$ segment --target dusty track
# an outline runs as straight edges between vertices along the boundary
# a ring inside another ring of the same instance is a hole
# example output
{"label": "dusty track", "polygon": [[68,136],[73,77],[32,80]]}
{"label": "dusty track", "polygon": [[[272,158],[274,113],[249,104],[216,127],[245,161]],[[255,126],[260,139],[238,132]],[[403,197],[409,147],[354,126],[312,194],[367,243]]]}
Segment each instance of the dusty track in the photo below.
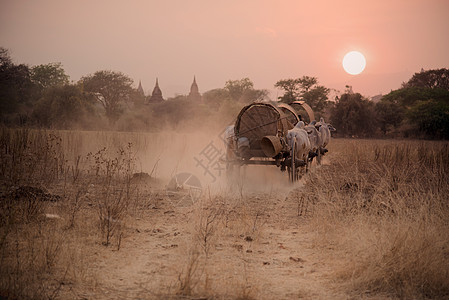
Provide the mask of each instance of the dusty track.
{"label": "dusty track", "polygon": [[[237,192],[214,192],[204,196],[193,205],[186,207],[176,207],[161,187],[152,190],[151,205],[141,213],[140,217],[128,220],[126,233],[119,251],[108,248],[101,248],[90,259],[90,268],[96,281],[90,286],[72,288],[71,296],[92,299],[156,298],[188,297],[193,297],[276,299],[293,299],[297,298],[318,299],[345,298],[333,287],[331,273],[333,261],[314,245],[314,234],[306,224],[306,219],[298,216],[298,200],[294,195],[295,189],[301,188],[302,182],[292,186],[285,183],[267,188],[267,178],[270,183],[288,179],[286,174],[274,175],[270,172],[259,177],[249,174],[252,181],[244,181],[248,184]],[[209,237],[207,255],[201,237],[202,221],[211,215],[217,205],[221,206],[221,213],[209,226],[213,229]],[[181,290],[190,266],[194,267],[189,285],[192,291]]]}

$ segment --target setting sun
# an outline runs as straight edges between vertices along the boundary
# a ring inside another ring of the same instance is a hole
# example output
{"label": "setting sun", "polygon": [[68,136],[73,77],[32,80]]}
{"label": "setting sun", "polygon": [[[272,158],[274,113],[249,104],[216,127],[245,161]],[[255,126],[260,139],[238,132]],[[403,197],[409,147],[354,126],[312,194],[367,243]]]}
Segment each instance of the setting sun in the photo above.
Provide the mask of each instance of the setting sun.
{"label": "setting sun", "polygon": [[342,64],[345,71],[349,74],[353,75],[357,75],[361,73],[365,68],[366,64],[366,62],[365,58],[363,54],[357,51],[351,51],[344,56]]}

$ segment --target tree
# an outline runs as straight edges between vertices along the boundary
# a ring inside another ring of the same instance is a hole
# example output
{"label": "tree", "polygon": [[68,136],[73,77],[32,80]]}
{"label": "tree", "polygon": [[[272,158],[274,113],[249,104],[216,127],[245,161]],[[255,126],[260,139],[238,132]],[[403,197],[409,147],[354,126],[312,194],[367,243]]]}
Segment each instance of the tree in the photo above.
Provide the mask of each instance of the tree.
{"label": "tree", "polygon": [[374,104],[360,94],[358,93],[345,93],[338,99],[333,109],[332,108],[331,119],[332,123],[337,129],[341,133],[345,135],[356,136],[361,136],[368,137],[373,135],[377,128],[376,115],[374,109]]}
{"label": "tree", "polygon": [[449,101],[449,69],[437,69],[435,70],[423,70],[419,73],[415,73],[409,81],[403,84],[401,89],[395,90],[384,96],[376,106],[382,130],[385,132],[391,126],[396,127],[400,124],[402,120],[407,121],[413,130],[408,130],[405,134],[410,135],[410,133],[417,135],[421,133],[430,138],[448,138],[447,129],[447,125]]}
{"label": "tree", "polygon": [[16,65],[12,62],[8,50],[4,48],[0,48],[0,116],[3,122],[7,121],[6,118],[15,115],[19,115],[20,119],[23,119],[28,114],[33,103],[36,98],[36,89],[30,77],[30,70],[28,66],[23,64]]}
{"label": "tree", "polygon": [[244,79],[236,80],[228,80],[225,84],[225,85],[224,89],[228,92],[230,97],[234,100],[236,101],[240,101],[243,95],[246,90],[249,90],[254,88],[253,82],[248,78],[242,78]]}
{"label": "tree", "polygon": [[241,102],[246,103],[250,103],[260,101],[264,101],[268,99],[268,94],[270,93],[266,90],[264,89],[258,90],[260,89],[249,89],[244,91],[243,96],[241,99]]}
{"label": "tree", "polygon": [[449,91],[449,70],[445,68],[441,68],[443,69],[427,70],[428,71],[422,70],[418,73],[415,73],[412,77],[408,82],[403,84],[403,88],[417,87],[426,88],[438,88],[443,89]]}
{"label": "tree", "polygon": [[208,105],[217,107],[226,101],[232,100],[231,99],[228,91],[222,88],[216,88],[218,89],[213,89],[205,92],[203,93],[203,97],[204,103],[208,104]]}
{"label": "tree", "polygon": [[62,129],[68,129],[78,124],[82,124],[88,117],[93,115],[93,103],[92,99],[82,92],[78,86],[73,85],[51,86],[45,91],[42,98],[35,104],[32,116],[35,121],[42,126],[50,127],[54,127]]}
{"label": "tree", "polygon": [[291,103],[294,101],[298,100],[301,94],[299,83],[299,79],[285,79],[277,81],[274,86],[277,88],[284,90],[284,95],[279,97],[279,100],[285,103]]}
{"label": "tree", "polygon": [[411,87],[406,87],[396,90],[392,91],[388,94],[382,97],[382,101],[386,101],[398,104],[404,108],[408,108],[414,105],[418,101],[433,99],[437,101],[446,101],[446,99],[449,99],[449,91],[439,88],[434,88],[418,87],[415,86]]}
{"label": "tree", "polygon": [[405,109],[400,104],[390,101],[382,100],[375,104],[375,110],[378,118],[379,124],[381,130],[385,135],[389,131],[395,128],[399,127],[404,117]]}
{"label": "tree", "polygon": [[319,114],[322,114],[325,108],[328,103],[328,97],[330,89],[320,85],[318,85],[318,81],[316,77],[305,76],[295,79],[284,79],[276,82],[275,87],[279,88],[284,90],[284,95],[278,98],[285,103],[290,103],[299,100],[303,100],[310,105],[313,110]]}
{"label": "tree", "polygon": [[312,109],[319,114],[323,114],[324,110],[329,102],[328,100],[328,96],[330,91],[330,89],[323,86],[318,85],[307,91],[305,91],[302,95],[302,99],[311,106]]}
{"label": "tree", "polygon": [[297,80],[300,86],[301,86],[302,92],[308,92],[312,87],[313,86],[318,84],[317,78],[316,77],[304,76],[302,78],[298,78]]}
{"label": "tree", "polygon": [[0,66],[7,66],[12,65],[12,60],[9,53],[8,49],[1,47],[0,48]]}
{"label": "tree", "polygon": [[410,124],[415,125],[416,129],[426,134],[428,138],[438,138],[449,139],[449,101],[447,102],[438,101],[431,99],[424,101],[419,101],[413,106],[408,110],[406,115],[408,120]]}
{"label": "tree", "polygon": [[231,99],[237,102],[250,103],[250,102],[259,101],[265,100],[269,92],[265,90],[258,90],[254,89],[254,85],[252,81],[248,78],[244,78],[239,80],[228,80],[225,84],[224,90],[226,91]]}
{"label": "tree", "polygon": [[132,85],[133,81],[127,76],[120,72],[117,72],[104,70],[102,71],[98,71],[93,74],[81,78],[80,83],[83,87],[84,91],[91,93],[95,98],[103,107],[105,110],[106,116],[112,126],[115,123],[123,113],[124,110],[122,104],[129,100],[133,91]]}
{"label": "tree", "polygon": [[61,63],[51,63],[43,65],[43,64],[35,66],[31,68],[31,80],[39,86],[44,89],[55,86],[60,86],[64,85],[69,84],[69,76],[65,74],[65,70],[63,68]]}

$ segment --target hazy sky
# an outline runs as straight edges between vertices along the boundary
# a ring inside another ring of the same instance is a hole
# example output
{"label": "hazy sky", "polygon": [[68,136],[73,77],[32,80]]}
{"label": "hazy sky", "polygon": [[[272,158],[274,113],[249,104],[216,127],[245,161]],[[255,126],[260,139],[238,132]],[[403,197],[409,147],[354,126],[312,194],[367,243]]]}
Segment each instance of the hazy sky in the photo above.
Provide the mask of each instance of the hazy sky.
{"label": "hazy sky", "polygon": [[[320,84],[343,91],[346,84],[352,85],[354,91],[370,96],[396,89],[421,69],[449,68],[449,0],[419,0],[337,1],[229,0],[225,1],[213,0],[122,0],[0,0],[0,46],[9,49],[15,62],[33,65],[60,62],[72,80],[77,81],[80,77],[105,69],[123,72],[135,80],[136,87],[140,79],[146,92],[151,93],[157,76],[165,98],[188,93],[195,74],[201,92],[223,87],[226,81],[249,77],[258,89],[270,89],[272,99],[283,93],[273,87],[276,81],[305,75],[317,77]],[[343,55],[353,49],[365,54],[367,65],[363,73],[355,76],[346,74],[342,67]]]}

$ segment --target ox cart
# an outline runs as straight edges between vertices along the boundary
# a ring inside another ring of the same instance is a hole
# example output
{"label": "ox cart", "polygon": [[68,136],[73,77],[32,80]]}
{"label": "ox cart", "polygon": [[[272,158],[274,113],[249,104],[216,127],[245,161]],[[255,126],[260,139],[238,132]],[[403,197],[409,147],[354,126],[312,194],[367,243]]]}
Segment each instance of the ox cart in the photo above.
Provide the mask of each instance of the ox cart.
{"label": "ox cart", "polygon": [[[300,177],[301,169],[307,168],[309,162],[308,149],[306,155],[301,155],[297,139],[289,133],[297,123],[301,121],[294,108],[287,104],[269,103],[253,103],[244,107],[240,112],[236,120],[234,125],[228,127],[225,132],[226,154],[226,165],[227,173],[230,174],[244,165],[272,165],[280,168],[281,171],[287,171],[290,181],[295,183]],[[305,104],[298,101],[295,105],[301,105]]]}

